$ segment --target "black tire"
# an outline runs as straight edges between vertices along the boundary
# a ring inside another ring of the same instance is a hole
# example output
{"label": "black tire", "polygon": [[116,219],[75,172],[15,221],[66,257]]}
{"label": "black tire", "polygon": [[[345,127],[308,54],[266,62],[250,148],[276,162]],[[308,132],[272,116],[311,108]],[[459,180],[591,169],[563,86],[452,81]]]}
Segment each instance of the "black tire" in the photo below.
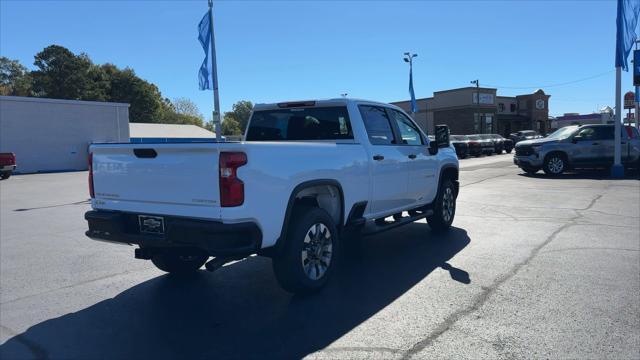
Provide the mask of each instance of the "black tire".
{"label": "black tire", "polygon": [[11,172],[9,171],[5,172],[0,173],[0,178],[3,180],[10,178],[11,174]]}
{"label": "black tire", "polygon": [[334,270],[340,250],[339,232],[332,218],[325,210],[315,207],[304,207],[295,209],[296,216],[292,219],[287,232],[286,242],[278,255],[273,258],[273,267],[275,275],[282,288],[289,292],[299,294],[312,293],[321,289],[327,282]]}
{"label": "black tire", "polygon": [[567,168],[568,163],[565,155],[561,153],[552,153],[546,156],[544,162],[543,169],[545,173],[550,176],[557,176],[562,174]]}
{"label": "black tire", "polygon": [[156,254],[151,260],[154,265],[161,270],[173,274],[183,275],[193,273],[202,267],[208,259],[208,255],[189,255],[167,254]]}
{"label": "black tire", "polygon": [[533,175],[537,173],[538,169],[530,168],[524,168],[522,169],[526,174],[531,175]]}
{"label": "black tire", "polygon": [[509,148],[505,150],[507,154],[508,153],[511,153],[512,152],[512,148]]}
{"label": "black tire", "polygon": [[427,221],[433,232],[442,232],[447,230],[450,228],[455,216],[456,202],[457,193],[456,195],[454,184],[452,180],[448,179],[444,179],[439,189],[433,209],[434,212],[432,216],[427,217]]}

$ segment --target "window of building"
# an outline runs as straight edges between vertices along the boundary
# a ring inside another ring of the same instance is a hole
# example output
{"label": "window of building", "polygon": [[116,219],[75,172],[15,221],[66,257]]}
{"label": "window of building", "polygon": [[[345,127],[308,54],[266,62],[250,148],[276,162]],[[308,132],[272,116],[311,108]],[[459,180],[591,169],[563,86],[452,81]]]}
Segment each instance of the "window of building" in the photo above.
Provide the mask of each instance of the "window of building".
{"label": "window of building", "polygon": [[394,136],[389,118],[384,108],[380,107],[361,105],[359,107],[365,126],[369,138],[372,145],[385,145],[394,144],[395,142]]}
{"label": "window of building", "polygon": [[511,103],[510,106],[510,111],[512,112],[516,112],[516,105],[515,103]]}
{"label": "window of building", "polygon": [[499,112],[503,112],[505,111],[505,107],[504,103],[499,103],[498,106]]}
{"label": "window of building", "polygon": [[474,132],[476,133],[480,133],[480,123],[481,125],[480,118],[480,114],[478,113],[474,113]]}
{"label": "window of building", "polygon": [[485,117],[485,133],[493,133],[493,114],[486,114]]}

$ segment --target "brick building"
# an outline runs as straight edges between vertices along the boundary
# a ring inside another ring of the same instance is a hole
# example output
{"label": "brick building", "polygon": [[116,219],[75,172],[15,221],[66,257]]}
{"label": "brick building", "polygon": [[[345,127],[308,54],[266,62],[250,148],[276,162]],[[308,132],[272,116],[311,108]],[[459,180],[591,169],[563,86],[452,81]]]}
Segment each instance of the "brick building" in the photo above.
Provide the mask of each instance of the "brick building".
{"label": "brick building", "polygon": [[[548,104],[550,96],[539,90],[531,94],[520,95],[513,97],[497,96],[497,89],[481,87],[467,87],[434,92],[434,97],[417,99],[418,112],[413,116],[417,123],[429,133],[433,133],[435,124],[445,124],[449,126],[452,134],[497,133],[505,136],[515,131],[532,129],[544,134],[550,129]],[[409,112],[410,108],[410,101],[406,100],[392,103]]]}

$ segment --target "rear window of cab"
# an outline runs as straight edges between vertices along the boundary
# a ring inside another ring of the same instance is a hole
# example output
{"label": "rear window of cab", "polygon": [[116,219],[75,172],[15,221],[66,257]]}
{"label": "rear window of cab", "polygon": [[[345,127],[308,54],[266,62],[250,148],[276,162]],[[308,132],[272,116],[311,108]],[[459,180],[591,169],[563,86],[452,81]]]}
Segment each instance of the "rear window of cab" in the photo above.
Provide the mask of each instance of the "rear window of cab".
{"label": "rear window of cab", "polygon": [[250,123],[246,138],[247,141],[293,141],[316,140],[347,140],[354,139],[347,108],[343,106],[328,107],[286,108],[254,111]]}

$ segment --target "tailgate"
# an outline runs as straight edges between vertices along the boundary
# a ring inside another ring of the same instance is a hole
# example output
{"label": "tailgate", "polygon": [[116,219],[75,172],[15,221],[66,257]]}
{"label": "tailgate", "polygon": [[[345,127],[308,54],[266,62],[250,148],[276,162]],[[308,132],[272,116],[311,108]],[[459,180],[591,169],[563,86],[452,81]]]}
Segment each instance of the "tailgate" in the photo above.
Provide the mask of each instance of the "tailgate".
{"label": "tailgate", "polygon": [[118,203],[130,203],[125,208],[132,209],[131,203],[140,204],[140,212],[149,207],[141,204],[157,204],[166,209],[173,205],[215,208],[219,207],[218,149],[214,143],[169,143],[167,144],[113,144],[95,145],[90,148],[93,154],[93,178],[96,200],[105,200],[104,204],[109,204],[109,200]]}

